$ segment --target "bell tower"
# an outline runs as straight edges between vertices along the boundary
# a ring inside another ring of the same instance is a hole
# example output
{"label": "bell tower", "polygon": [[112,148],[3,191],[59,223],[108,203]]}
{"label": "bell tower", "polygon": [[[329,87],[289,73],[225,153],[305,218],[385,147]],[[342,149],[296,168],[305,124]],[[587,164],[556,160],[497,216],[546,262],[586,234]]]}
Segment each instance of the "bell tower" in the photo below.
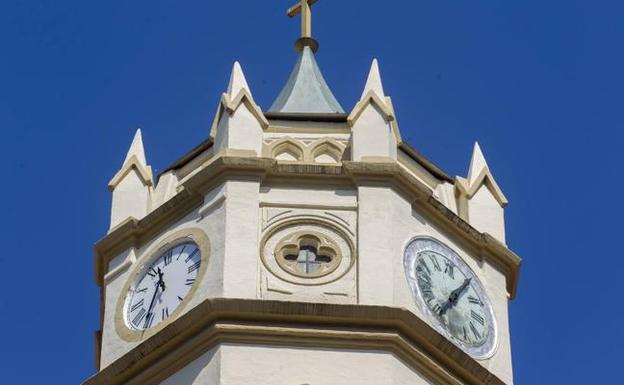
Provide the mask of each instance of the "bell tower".
{"label": "bell tower", "polygon": [[496,181],[480,146],[476,143],[466,177],[451,177],[401,138],[397,115],[383,83],[378,61],[373,59],[360,99],[347,111],[331,91],[315,58],[320,48],[312,33],[312,13],[316,0],[302,0],[288,11],[289,17],[301,16],[302,32],[295,45],[298,61],[280,93],[266,112],[257,103],[240,64],[235,62],[206,139],[155,176],[145,156],[141,130],[137,131],[124,162],[109,184],[112,200],[110,229],[95,246],[95,277],[100,290],[101,325],[96,335],[97,371],[84,385],[148,384],[177,385],[293,385],[513,384],[508,304],[515,296],[521,260],[506,244],[504,211],[508,201]]}

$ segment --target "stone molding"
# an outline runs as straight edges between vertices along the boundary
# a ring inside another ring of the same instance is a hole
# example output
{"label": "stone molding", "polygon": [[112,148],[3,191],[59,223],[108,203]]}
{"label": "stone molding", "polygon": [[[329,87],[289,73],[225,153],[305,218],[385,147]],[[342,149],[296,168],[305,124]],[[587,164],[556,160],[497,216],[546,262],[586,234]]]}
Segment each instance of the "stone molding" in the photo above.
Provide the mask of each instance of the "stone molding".
{"label": "stone molding", "polygon": [[490,372],[478,362],[465,353],[408,310],[381,306],[343,305],[240,299],[228,299],[218,298],[206,300],[127,353],[83,383],[83,385],[158,384],[178,371],[205,352],[221,344],[286,346],[390,352],[414,369],[433,383],[444,385],[504,385],[503,381]]}
{"label": "stone molding", "polygon": [[234,115],[235,113],[242,104],[246,105],[249,110],[259,123],[263,130],[267,129],[269,125],[269,122],[262,112],[260,108],[254,101],[249,92],[245,89],[241,89],[235,97],[233,97],[227,93],[223,93],[219,105],[218,109],[212,124],[210,136],[213,140],[216,138],[218,125],[224,112],[226,112],[230,115]]}
{"label": "stone molding", "polygon": [[505,274],[508,294],[510,298],[515,297],[521,262],[521,258],[487,233],[481,233],[433,197],[433,191],[423,183],[395,162],[375,163],[345,161],[338,165],[320,164],[283,163],[269,158],[219,156],[211,161],[200,170],[182,183],[183,189],[167,202],[141,220],[131,218],[114,229],[95,245],[95,264],[96,282],[101,286],[110,260],[123,251],[133,246],[137,248],[143,243],[203,203],[203,193],[227,179],[235,179],[262,180],[268,177],[285,178],[291,180],[299,176],[309,179],[342,181],[354,185],[368,184],[389,186],[404,194],[407,200],[430,216],[433,221],[452,234],[458,235],[479,252],[481,258],[493,262]]}
{"label": "stone molding", "polygon": [[153,186],[153,180],[152,173],[149,167],[142,165],[139,161],[137,155],[132,155],[125,163],[122,168],[111,180],[108,185],[109,191],[114,191],[115,189],[121,182],[130,171],[134,169],[138,174],[146,186]]}

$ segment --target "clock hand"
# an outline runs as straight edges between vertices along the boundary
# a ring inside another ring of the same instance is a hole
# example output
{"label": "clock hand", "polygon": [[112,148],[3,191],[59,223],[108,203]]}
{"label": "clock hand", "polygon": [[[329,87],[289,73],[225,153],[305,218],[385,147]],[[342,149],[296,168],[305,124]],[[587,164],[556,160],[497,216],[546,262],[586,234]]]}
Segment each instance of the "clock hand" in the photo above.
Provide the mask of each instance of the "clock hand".
{"label": "clock hand", "polygon": [[441,309],[439,313],[442,317],[449,309],[456,305],[461,295],[469,285],[471,281],[471,278],[467,278],[461,286],[453,291],[449,296],[449,298],[444,304]]}
{"label": "clock hand", "polygon": [[157,272],[159,276],[159,280],[156,283],[156,287],[153,295],[147,312],[146,321],[146,326],[149,321],[151,314],[152,316],[152,311],[153,307],[155,304],[155,300],[158,294],[159,290],[161,287],[164,293],[165,287],[165,285],[163,279],[164,273],[160,270],[162,269],[158,268]]}
{"label": "clock hand", "polygon": [[159,274],[159,281],[156,283],[162,288],[163,292],[164,292],[166,288],[164,280],[164,271],[163,273],[159,266],[157,269],[158,276]]}

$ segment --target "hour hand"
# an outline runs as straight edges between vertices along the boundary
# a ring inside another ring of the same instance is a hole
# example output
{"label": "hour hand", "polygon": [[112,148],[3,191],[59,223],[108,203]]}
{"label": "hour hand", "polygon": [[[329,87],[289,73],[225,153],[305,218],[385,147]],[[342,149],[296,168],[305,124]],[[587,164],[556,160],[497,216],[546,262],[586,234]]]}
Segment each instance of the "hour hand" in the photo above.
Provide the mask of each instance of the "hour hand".
{"label": "hour hand", "polygon": [[166,286],[164,280],[164,271],[163,273],[159,266],[157,270],[157,271],[159,278],[157,285],[161,287],[164,293]]}

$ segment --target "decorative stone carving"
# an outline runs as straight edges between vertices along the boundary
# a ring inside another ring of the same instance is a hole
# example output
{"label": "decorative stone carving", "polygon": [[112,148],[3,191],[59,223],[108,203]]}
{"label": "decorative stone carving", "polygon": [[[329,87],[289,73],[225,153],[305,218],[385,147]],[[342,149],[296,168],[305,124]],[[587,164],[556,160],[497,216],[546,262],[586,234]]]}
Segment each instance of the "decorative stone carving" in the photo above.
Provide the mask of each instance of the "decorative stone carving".
{"label": "decorative stone carving", "polygon": [[312,286],[328,284],[337,280],[349,272],[355,261],[354,244],[348,235],[338,226],[326,220],[307,218],[296,218],[275,225],[268,230],[262,240],[260,249],[262,262],[268,271],[281,280],[292,284]]}

